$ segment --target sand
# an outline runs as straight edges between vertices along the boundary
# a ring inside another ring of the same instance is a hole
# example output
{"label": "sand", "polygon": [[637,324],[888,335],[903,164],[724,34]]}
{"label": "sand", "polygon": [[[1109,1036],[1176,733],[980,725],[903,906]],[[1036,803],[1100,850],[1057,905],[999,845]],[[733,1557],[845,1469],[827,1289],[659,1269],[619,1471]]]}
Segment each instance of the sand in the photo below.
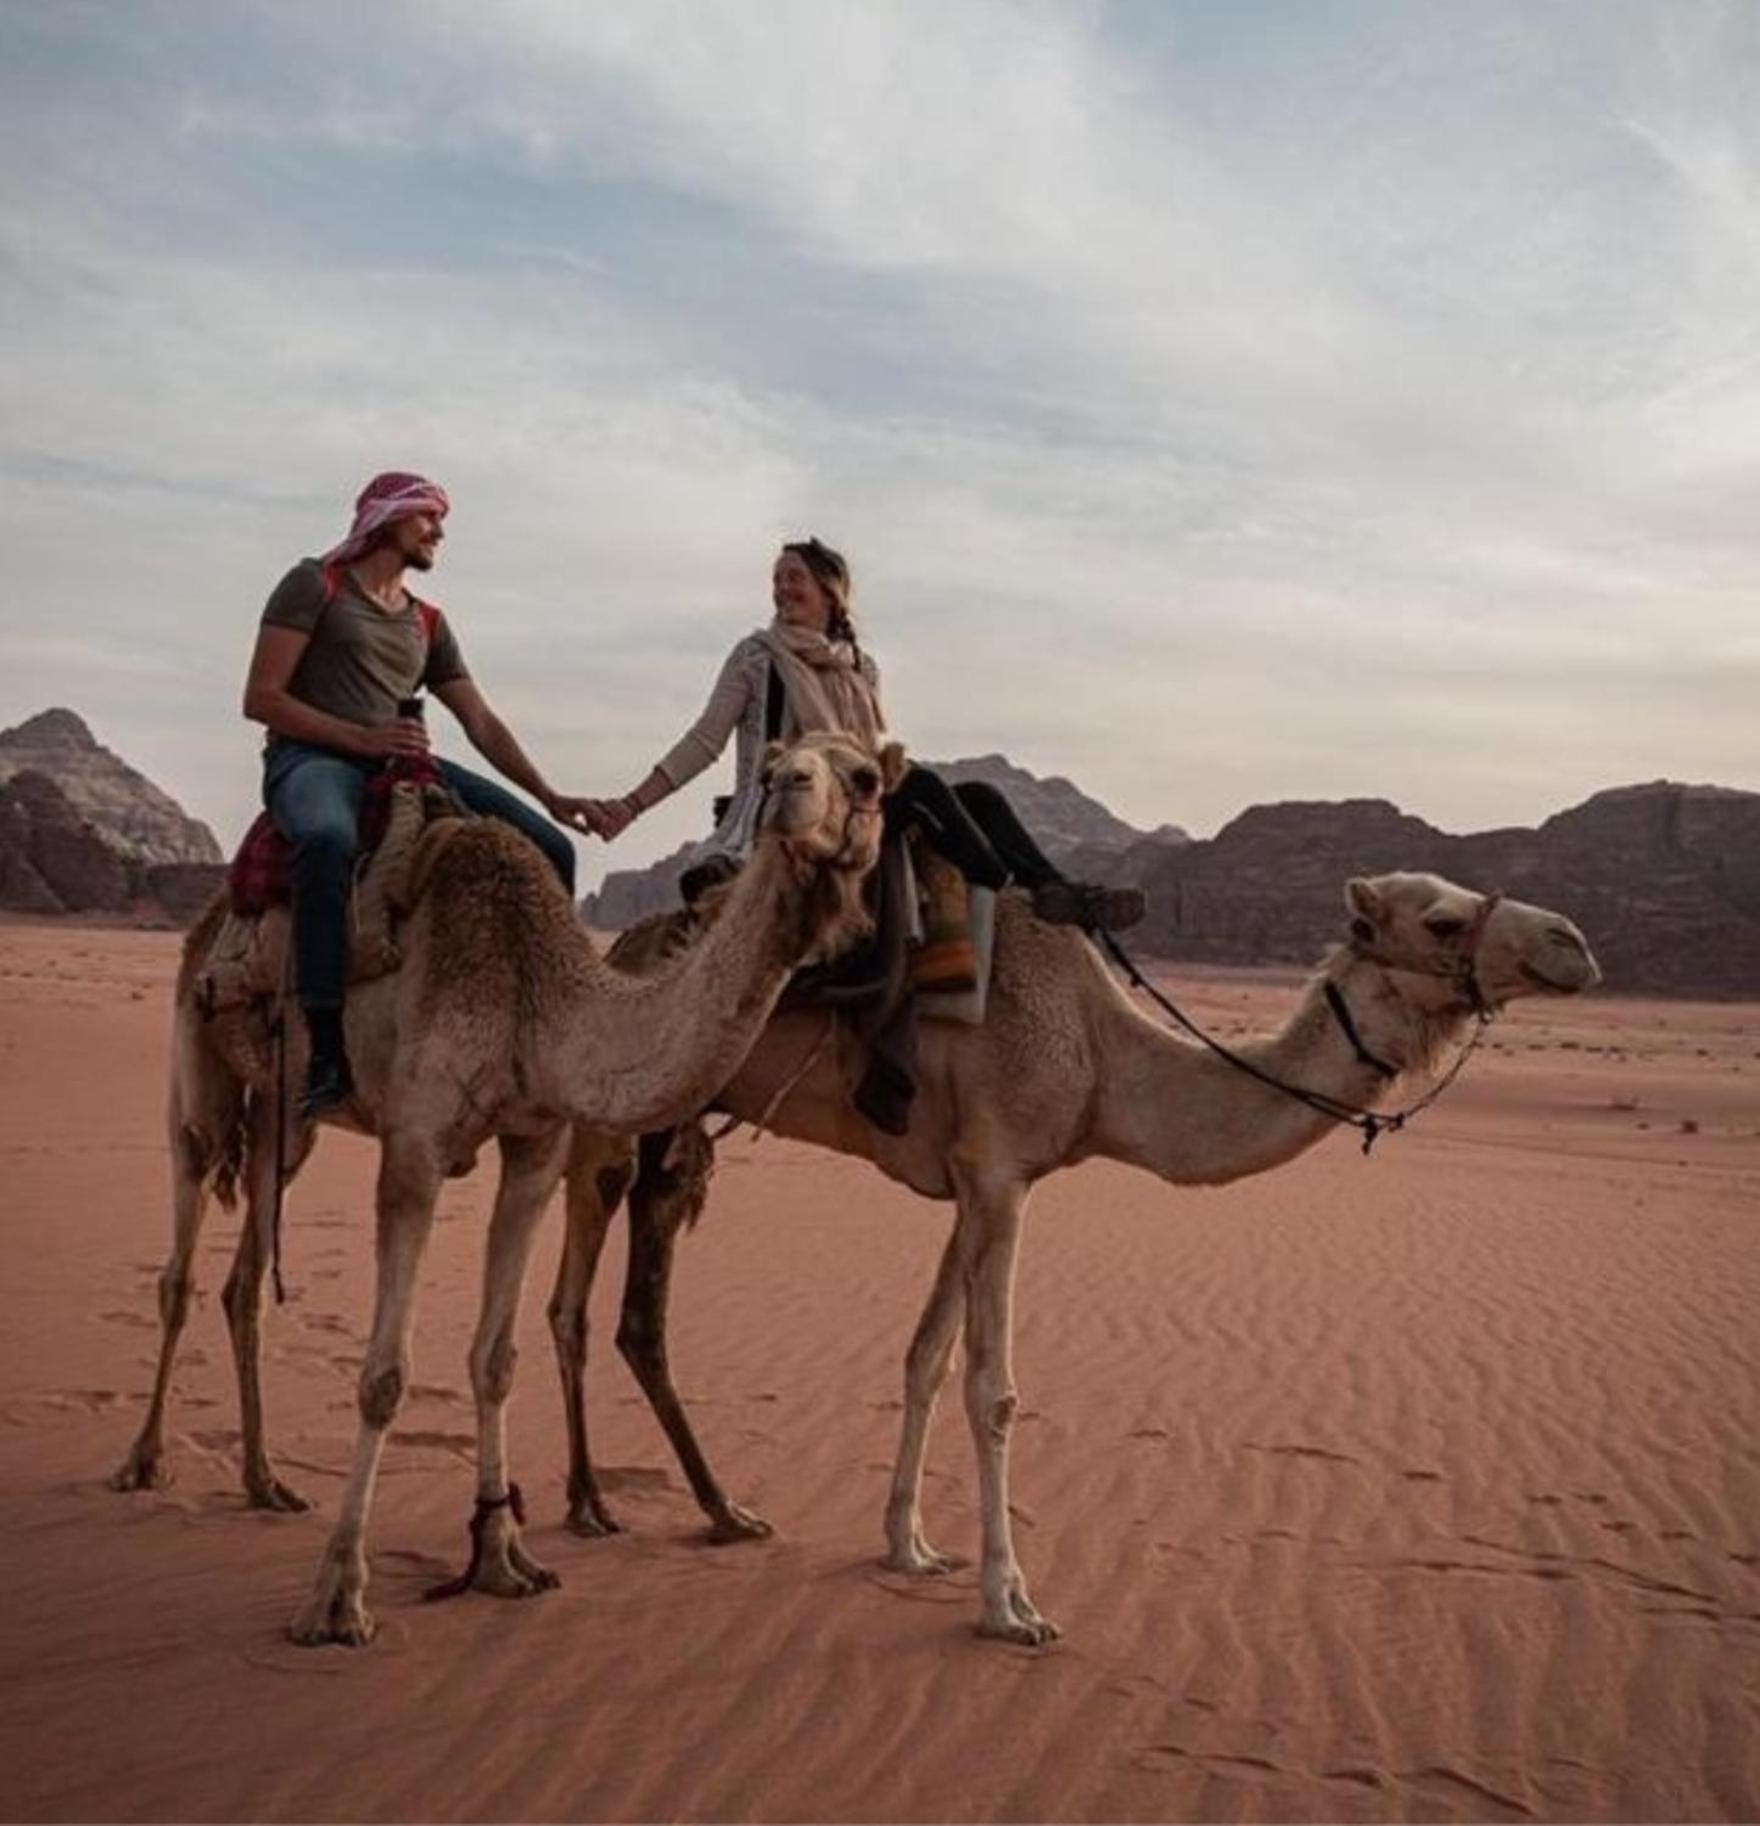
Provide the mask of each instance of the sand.
{"label": "sand", "polygon": [[[330,1523],[353,1430],[353,1380],[369,1293],[371,1147],[327,1136],[288,1218],[289,1305],[267,1319],[271,1449],[317,1511],[265,1516],[242,1507],[229,1351],[218,1299],[237,1219],[213,1218],[171,1418],[176,1487],[124,1497],[104,1486],[138,1426],[156,1343],[154,1284],[170,1232],[159,1108],[175,939],[162,934],[0,926],[0,1158],[8,1307],[0,1382],[3,1811],[14,1819],[1755,1819],[1760,1793],[1760,1009],[1596,999],[1513,1011],[1449,1098],[1367,1162],[1343,1135],[1279,1173],[1197,1194],[1103,1163],[1055,1178],[1036,1195],[1021,1272],[1015,1487],[1020,1552],[1036,1599],[1067,1639],[1039,1653],[976,1640],[973,1574],[914,1584],[876,1565],[905,1343],[948,1218],[859,1164],[770,1139],[725,1142],[709,1216],[683,1249],[672,1342],[680,1381],[729,1490],[778,1524],[775,1541],[712,1549],[664,1442],[611,1348],[622,1241],[613,1241],[593,1307],[591,1414],[623,1536],[589,1543],[562,1530],[563,1435],[543,1309],[559,1235],[549,1226],[528,1297],[510,1436],[533,1514],[527,1544],[563,1576],[562,1590],[530,1602],[421,1603],[421,1587],[462,1561],[473,1428],[465,1372],[489,1175],[447,1186],[423,1288],[415,1378],[387,1455],[372,1544],[379,1641],[366,1651],[296,1649],[283,1638]],[[925,1496],[931,1538],[966,1554],[976,1546],[970,1451],[956,1390],[938,1420]],[[1223,1029],[1275,1024],[1289,978],[1170,972]]]}

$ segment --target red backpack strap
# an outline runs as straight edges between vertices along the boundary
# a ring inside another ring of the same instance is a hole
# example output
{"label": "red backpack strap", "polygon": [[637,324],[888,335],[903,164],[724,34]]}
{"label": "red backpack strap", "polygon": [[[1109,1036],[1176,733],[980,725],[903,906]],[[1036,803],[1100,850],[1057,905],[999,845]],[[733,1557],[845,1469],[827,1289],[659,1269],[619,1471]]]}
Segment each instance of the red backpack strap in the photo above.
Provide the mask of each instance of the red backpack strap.
{"label": "red backpack strap", "polygon": [[440,619],[440,609],[412,595],[411,600],[415,608],[425,645],[431,648],[436,638]]}

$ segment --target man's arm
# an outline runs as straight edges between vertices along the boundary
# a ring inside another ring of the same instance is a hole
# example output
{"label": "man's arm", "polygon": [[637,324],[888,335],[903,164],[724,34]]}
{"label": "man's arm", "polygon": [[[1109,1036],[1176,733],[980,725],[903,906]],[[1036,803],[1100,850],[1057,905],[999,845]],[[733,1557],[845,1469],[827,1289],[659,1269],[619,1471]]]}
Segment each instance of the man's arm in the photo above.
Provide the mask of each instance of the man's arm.
{"label": "man's arm", "polygon": [[567,797],[553,790],[507,726],[494,711],[468,675],[432,687],[433,694],[454,714],[471,743],[503,776],[533,795],[557,821],[587,834],[607,835],[607,820],[597,801]]}
{"label": "man's arm", "polygon": [[394,754],[418,755],[428,752],[427,733],[419,721],[400,718],[379,726],[362,726],[323,712],[292,696],[287,687],[312,636],[307,631],[266,623],[260,627],[243,694],[242,709],[245,718],[261,723],[282,737],[365,758],[385,757]]}

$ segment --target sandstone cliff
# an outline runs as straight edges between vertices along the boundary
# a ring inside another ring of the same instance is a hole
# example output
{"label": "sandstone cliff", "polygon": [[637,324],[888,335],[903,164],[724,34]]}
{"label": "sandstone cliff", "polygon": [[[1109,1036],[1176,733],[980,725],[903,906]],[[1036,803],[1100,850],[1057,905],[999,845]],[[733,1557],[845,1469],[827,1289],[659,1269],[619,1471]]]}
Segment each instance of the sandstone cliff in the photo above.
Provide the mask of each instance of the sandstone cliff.
{"label": "sandstone cliff", "polygon": [[194,916],[224,876],[220,849],[208,827],[186,816],[169,796],[96,742],[82,720],[69,710],[50,710],[0,734],[0,909],[36,914],[74,913],[123,915],[182,924]]}
{"label": "sandstone cliff", "polygon": [[[976,780],[998,787],[1053,861],[1075,873],[1102,873],[1113,858],[1144,842],[1181,843],[1186,833],[1168,824],[1149,834],[1127,824],[1062,776],[1039,778],[997,754],[927,764],[953,784]],[[678,905],[676,884],[686,850],[682,849],[643,869],[608,872],[598,892],[587,897],[582,910],[589,924],[607,930],[622,929],[642,918]]]}
{"label": "sandstone cliff", "polygon": [[1521,827],[1451,836],[1383,801],[1293,802],[1251,808],[1209,840],[1176,847],[1141,845],[1121,859],[1122,872],[1148,889],[1152,909],[1138,937],[1143,950],[1167,957],[1232,963],[1309,962],[1342,930],[1341,887],[1350,875],[1399,868],[1434,870],[1466,885],[1497,888],[1568,914],[1585,930],[1604,968],[1608,988],[1683,996],[1760,996],[1760,794],[1660,782],[1607,790],[1529,830]]}
{"label": "sandstone cliff", "polygon": [[218,864],[224,859],[209,827],[187,816],[165,792],[96,741],[83,719],[70,710],[54,707],[0,733],[0,785],[29,770],[51,779],[70,805],[120,857],[145,865]]}

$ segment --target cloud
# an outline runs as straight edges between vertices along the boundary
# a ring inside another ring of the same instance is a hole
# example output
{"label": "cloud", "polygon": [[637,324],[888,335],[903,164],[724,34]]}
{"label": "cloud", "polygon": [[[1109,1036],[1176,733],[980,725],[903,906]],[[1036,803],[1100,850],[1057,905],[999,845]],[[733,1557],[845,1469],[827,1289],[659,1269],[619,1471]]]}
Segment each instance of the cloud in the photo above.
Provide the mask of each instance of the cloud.
{"label": "cloud", "polygon": [[[436,591],[458,618],[474,667],[552,772],[578,791],[628,787],[696,709],[727,643],[765,614],[764,573],[777,538],[810,529],[848,548],[897,725],[923,753],[989,750],[1074,776],[1136,820],[1212,828],[1248,801],[1393,782],[1409,807],[1460,827],[1544,816],[1570,791],[1666,772],[1760,785],[1737,689],[1754,684],[1752,500],[1760,469],[1759,135],[1737,79],[1755,29],[1741,8],[1272,9],[780,0],[762,7],[529,0],[267,10],[166,3],[127,9],[54,8],[28,18],[0,94],[0,317],[12,359],[0,381],[1,719],[56,701],[103,705],[104,736],[227,829],[251,809],[253,739],[233,711],[256,610],[282,565],[333,537],[360,477],[389,464],[442,474],[458,506]],[[707,781],[611,853],[634,861],[679,841],[706,817]]]}

